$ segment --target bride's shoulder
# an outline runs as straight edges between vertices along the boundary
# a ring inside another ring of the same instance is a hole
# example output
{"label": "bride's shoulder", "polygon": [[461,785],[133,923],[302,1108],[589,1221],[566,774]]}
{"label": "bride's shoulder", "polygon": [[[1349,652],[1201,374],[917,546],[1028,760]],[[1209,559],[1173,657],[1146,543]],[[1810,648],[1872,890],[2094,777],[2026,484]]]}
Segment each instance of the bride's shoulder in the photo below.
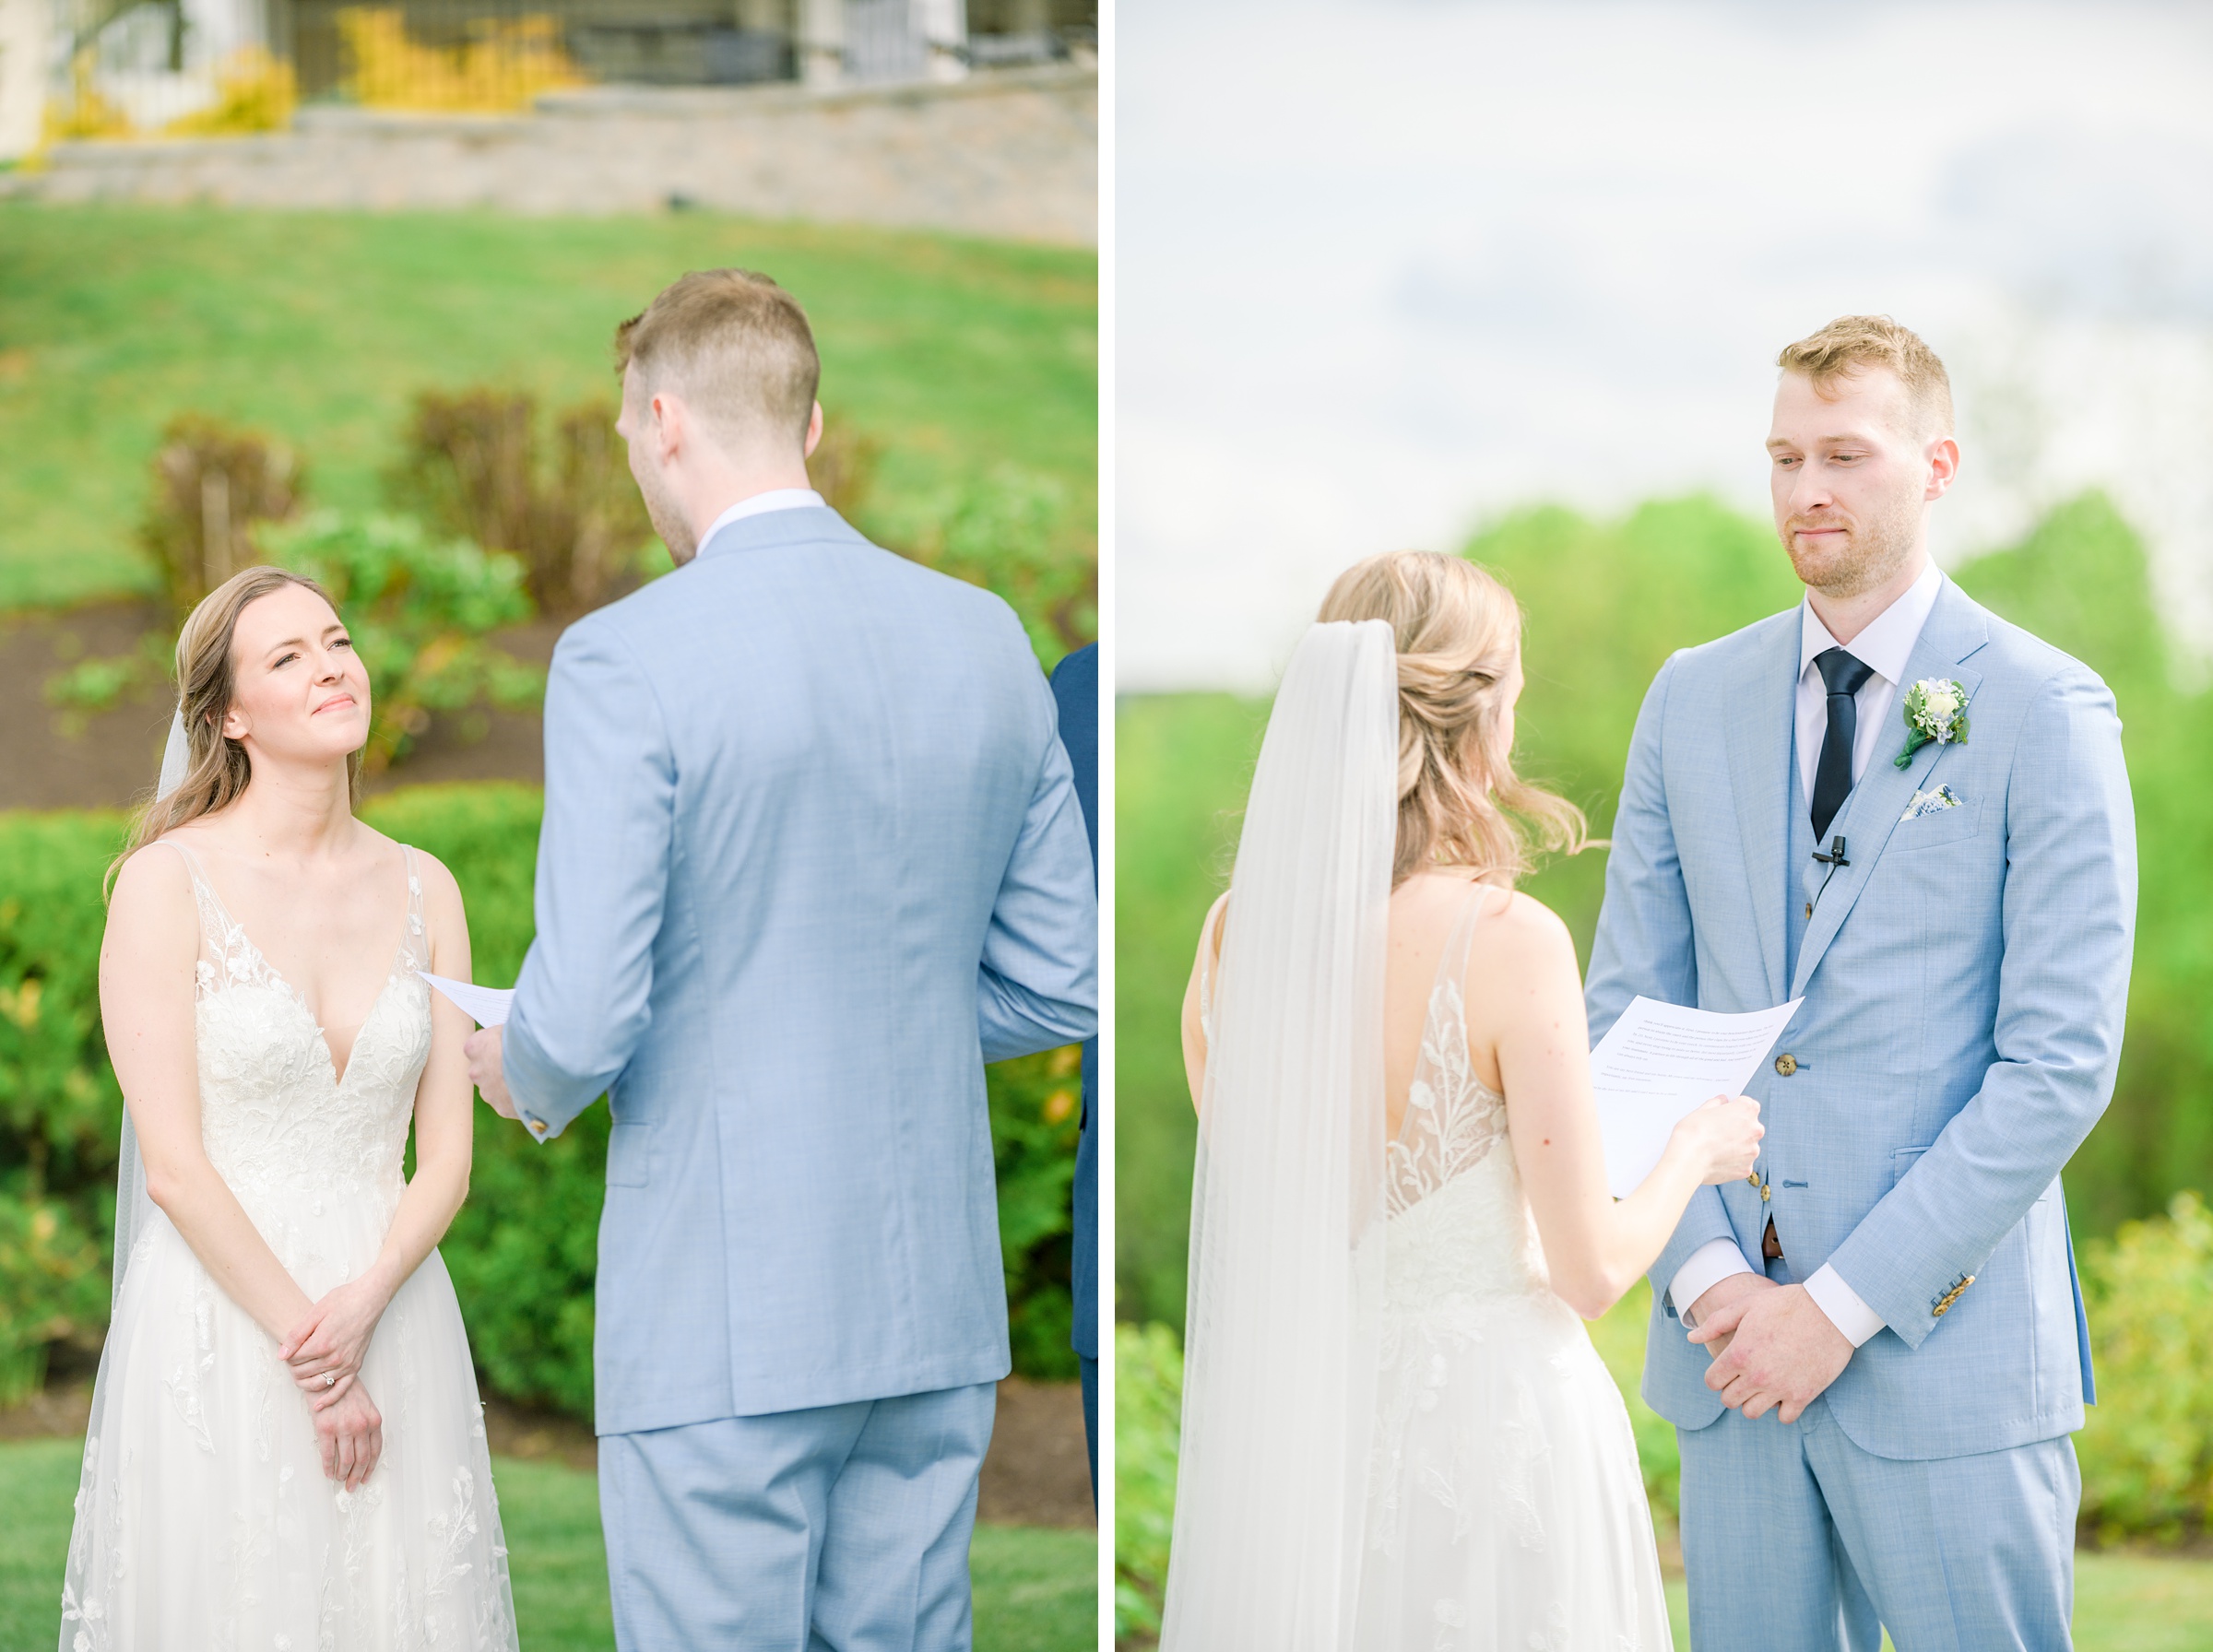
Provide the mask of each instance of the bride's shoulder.
{"label": "bride's shoulder", "polygon": [[420,894],[427,904],[435,907],[449,903],[457,907],[462,902],[457,880],[444,862],[429,851],[412,844],[400,845],[408,858],[412,875],[420,885]]}
{"label": "bride's shoulder", "polygon": [[1557,965],[1564,960],[1571,969],[1576,964],[1572,937],[1564,920],[1545,903],[1519,890],[1486,890],[1477,897],[1485,903],[1483,929],[1471,953],[1471,963],[1485,961],[1504,974],[1517,974],[1527,969]]}
{"label": "bride's shoulder", "polygon": [[188,931],[196,924],[192,876],[173,840],[180,834],[172,833],[139,846],[118,865],[108,898],[108,924],[111,934],[150,936],[167,930]]}

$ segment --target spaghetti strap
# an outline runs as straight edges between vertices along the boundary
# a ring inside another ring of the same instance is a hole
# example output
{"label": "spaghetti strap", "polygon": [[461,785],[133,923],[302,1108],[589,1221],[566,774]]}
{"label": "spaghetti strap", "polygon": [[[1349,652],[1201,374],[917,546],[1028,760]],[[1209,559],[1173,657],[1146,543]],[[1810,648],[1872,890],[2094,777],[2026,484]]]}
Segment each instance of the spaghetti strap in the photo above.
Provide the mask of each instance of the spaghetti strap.
{"label": "spaghetti strap", "polygon": [[1436,989],[1450,981],[1456,988],[1464,982],[1475,931],[1480,926],[1485,897],[1491,887],[1478,880],[1473,882],[1440,956],[1438,977],[1432,987],[1432,1001],[1435,1002]]}
{"label": "spaghetti strap", "polygon": [[400,952],[403,966],[418,972],[427,968],[430,961],[423,905],[422,888],[415,852],[411,845],[402,844],[406,867],[408,893],[405,931]]}

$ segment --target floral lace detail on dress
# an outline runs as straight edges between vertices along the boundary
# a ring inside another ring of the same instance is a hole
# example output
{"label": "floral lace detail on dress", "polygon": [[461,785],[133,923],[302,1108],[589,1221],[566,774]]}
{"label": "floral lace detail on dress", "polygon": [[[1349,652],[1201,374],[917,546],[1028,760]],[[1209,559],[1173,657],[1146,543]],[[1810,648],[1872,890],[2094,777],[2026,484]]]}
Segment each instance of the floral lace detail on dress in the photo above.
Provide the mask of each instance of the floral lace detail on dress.
{"label": "floral lace detail on dress", "polygon": [[1462,982],[1485,893],[1480,886],[1467,898],[1465,909],[1448,939],[1431,995],[1416,1066],[1399,1134],[1386,1148],[1387,1211],[1395,1217],[1482,1161],[1506,1131],[1506,1099],[1474,1077],[1469,1045]]}

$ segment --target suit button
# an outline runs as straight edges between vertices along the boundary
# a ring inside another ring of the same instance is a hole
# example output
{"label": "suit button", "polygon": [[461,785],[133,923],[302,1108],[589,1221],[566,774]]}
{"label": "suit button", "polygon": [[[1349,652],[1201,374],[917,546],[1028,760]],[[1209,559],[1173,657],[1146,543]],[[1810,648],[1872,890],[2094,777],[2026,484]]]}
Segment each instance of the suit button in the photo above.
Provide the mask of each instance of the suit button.
{"label": "suit button", "polygon": [[1786,1052],[1778,1056],[1773,1062],[1774,1069],[1780,1076],[1788,1077],[1793,1076],[1798,1069],[1798,1062],[1793,1055]]}

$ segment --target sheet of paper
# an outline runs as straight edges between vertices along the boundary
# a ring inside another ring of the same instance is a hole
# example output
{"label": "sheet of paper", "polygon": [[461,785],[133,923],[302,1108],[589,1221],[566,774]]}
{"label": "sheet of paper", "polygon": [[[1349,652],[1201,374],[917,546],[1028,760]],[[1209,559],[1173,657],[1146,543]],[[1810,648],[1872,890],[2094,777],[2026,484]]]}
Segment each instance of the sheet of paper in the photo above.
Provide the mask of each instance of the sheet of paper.
{"label": "sheet of paper", "polygon": [[1741,1094],[1804,1000],[1797,999],[1767,1010],[1733,1014],[1682,1008],[1639,996],[1631,1003],[1592,1052],[1592,1075],[1611,1193],[1626,1197],[1654,1169],[1679,1118],[1717,1094]]}
{"label": "sheet of paper", "polygon": [[441,976],[426,971],[420,973],[424,980],[485,1027],[503,1025],[514,997],[514,989],[492,989]]}

